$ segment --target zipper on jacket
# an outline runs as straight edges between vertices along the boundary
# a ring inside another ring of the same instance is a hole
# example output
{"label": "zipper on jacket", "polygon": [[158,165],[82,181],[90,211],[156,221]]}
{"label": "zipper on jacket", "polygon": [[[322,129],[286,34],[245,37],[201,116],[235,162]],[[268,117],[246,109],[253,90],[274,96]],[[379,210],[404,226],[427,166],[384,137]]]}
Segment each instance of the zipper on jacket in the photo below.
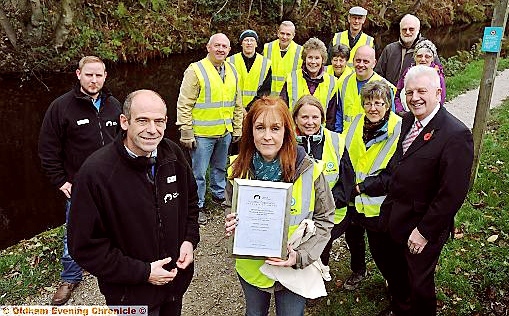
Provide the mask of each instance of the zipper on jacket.
{"label": "zipper on jacket", "polygon": [[160,257],[161,255],[161,244],[163,241],[163,226],[160,212],[160,208],[158,198],[157,173],[158,174],[157,170],[158,168],[156,164],[155,169],[154,176],[154,180],[152,184],[154,188],[154,204],[156,212],[156,216],[158,228],[158,234],[157,253]]}
{"label": "zipper on jacket", "polygon": [[102,129],[101,119],[99,113],[99,109],[97,112],[97,117],[99,129],[99,133],[101,138],[101,146],[104,146],[105,145]]}

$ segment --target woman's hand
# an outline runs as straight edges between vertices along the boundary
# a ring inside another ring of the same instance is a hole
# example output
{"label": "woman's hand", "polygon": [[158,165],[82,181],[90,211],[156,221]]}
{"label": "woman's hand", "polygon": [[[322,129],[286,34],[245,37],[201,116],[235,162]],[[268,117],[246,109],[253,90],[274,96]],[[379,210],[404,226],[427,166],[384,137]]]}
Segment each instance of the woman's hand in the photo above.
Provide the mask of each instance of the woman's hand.
{"label": "woman's hand", "polygon": [[282,266],[289,267],[294,266],[297,262],[297,252],[293,250],[292,246],[288,246],[288,258],[287,260],[283,260],[279,258],[268,258],[265,262],[265,263],[276,266]]}
{"label": "woman's hand", "polygon": [[237,225],[237,220],[236,213],[229,213],[231,214],[227,214],[225,218],[225,233],[226,237],[230,237],[234,232]]}

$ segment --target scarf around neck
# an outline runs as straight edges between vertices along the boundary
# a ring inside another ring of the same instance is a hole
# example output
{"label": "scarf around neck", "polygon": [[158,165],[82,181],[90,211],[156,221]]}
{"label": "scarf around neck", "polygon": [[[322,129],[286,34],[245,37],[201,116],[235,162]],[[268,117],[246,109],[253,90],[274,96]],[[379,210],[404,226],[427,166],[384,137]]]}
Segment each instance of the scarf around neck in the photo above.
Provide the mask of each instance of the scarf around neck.
{"label": "scarf around neck", "polygon": [[254,175],[256,180],[271,181],[276,182],[281,181],[282,177],[282,172],[280,162],[277,157],[273,160],[269,162],[265,161],[259,152],[256,150],[253,156],[252,163],[254,170]]}

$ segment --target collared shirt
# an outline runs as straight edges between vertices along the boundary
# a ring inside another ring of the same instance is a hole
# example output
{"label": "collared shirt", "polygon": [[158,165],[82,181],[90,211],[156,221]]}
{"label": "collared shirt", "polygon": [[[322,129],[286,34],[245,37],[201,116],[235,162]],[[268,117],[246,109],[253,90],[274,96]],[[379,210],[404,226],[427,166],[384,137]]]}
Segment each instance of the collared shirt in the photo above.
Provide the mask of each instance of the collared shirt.
{"label": "collared shirt", "polygon": [[[422,126],[420,130],[420,131],[431,121],[438,111],[440,107],[440,104],[437,104],[437,105],[434,109],[427,117],[420,121],[420,122]],[[418,120],[415,117],[414,122]]]}
{"label": "collared shirt", "polygon": [[[134,152],[129,149],[125,144],[124,146],[128,154],[133,158],[136,158],[141,156],[134,153]],[[157,148],[153,151],[152,151],[149,157],[149,158],[151,157],[156,158],[157,156]]]}

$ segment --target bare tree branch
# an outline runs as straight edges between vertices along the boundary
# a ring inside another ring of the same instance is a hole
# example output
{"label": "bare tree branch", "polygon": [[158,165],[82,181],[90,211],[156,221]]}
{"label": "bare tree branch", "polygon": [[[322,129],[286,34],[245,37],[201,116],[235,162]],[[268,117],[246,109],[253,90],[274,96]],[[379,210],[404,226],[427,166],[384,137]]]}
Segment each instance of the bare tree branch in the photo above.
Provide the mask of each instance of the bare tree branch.
{"label": "bare tree branch", "polygon": [[320,0],[315,0],[315,2],[313,6],[305,16],[305,19],[307,19],[312,12],[316,7],[319,1]]}

